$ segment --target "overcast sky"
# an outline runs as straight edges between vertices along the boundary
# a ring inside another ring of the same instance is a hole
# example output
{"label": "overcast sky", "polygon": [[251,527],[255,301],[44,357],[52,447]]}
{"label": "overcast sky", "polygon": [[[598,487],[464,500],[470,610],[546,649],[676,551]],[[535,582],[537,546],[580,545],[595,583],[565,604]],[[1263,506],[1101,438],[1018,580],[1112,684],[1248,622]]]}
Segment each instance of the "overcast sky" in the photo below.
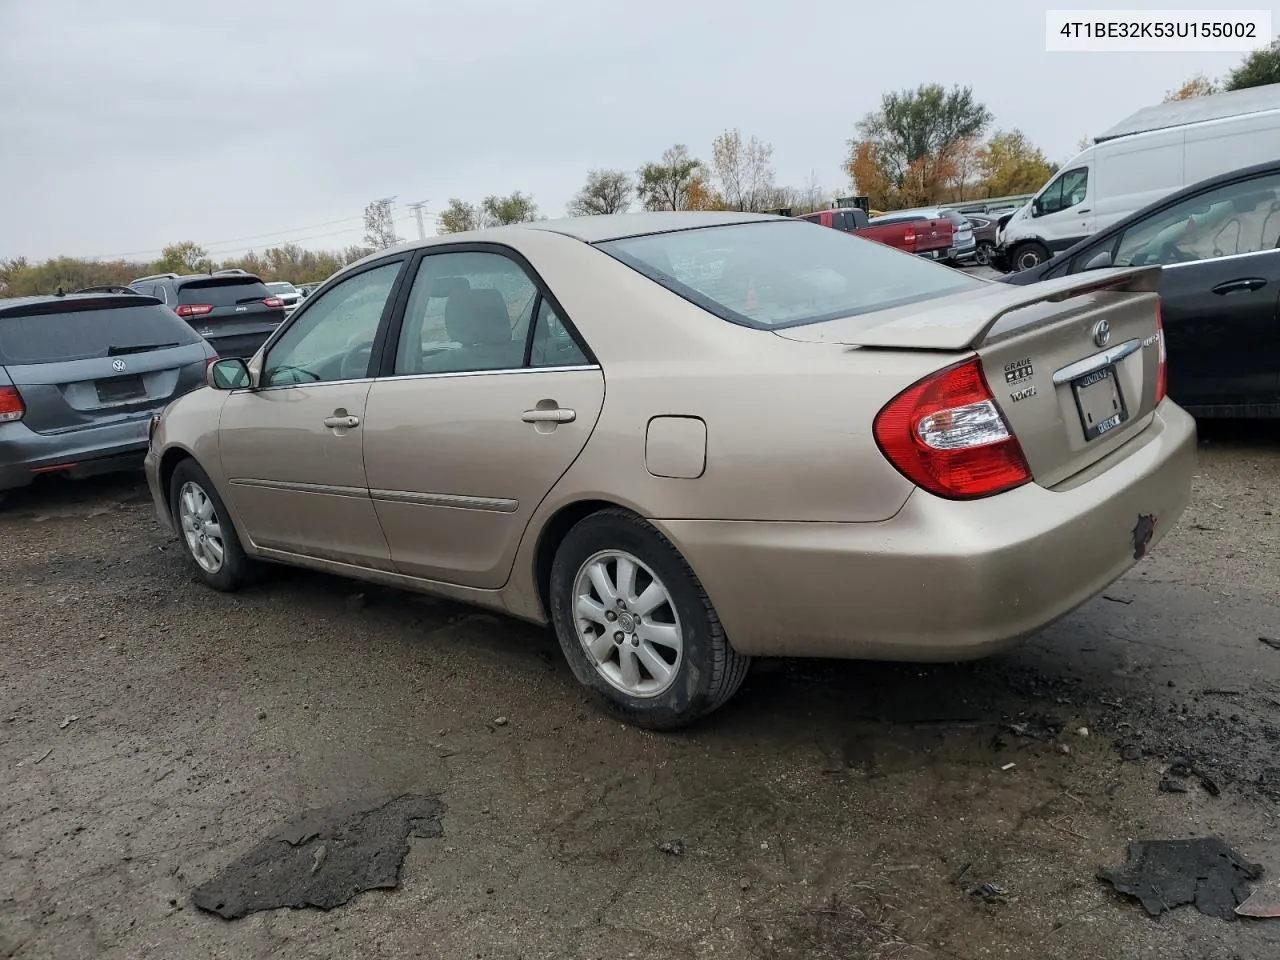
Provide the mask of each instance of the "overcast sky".
{"label": "overcast sky", "polygon": [[[1041,3],[1034,0],[917,0],[883,4],[860,0],[541,0],[219,0],[207,4],[160,0],[0,0],[0,256],[154,256],[168,241],[195,240],[217,257],[289,241],[326,249],[360,241],[362,206],[371,199],[395,195],[401,236],[417,233],[405,203],[429,200],[428,234],[446,200],[521,190],[532,194],[543,214],[558,216],[591,167],[634,169],[677,141],[709,159],[711,139],[728,126],[773,143],[778,183],[801,186],[811,171],[831,191],[848,184],[840,164],[856,120],[877,106],[882,92],[928,82],[971,85],[1002,128],[1018,127],[1058,163],[1071,158],[1081,137],[1103,130],[1201,70],[1217,77],[1240,61],[1241,54],[1046,54],[1044,16],[1048,7],[1167,7],[1172,4]],[[1270,10],[1280,23],[1278,4],[1253,1],[1228,6]]]}

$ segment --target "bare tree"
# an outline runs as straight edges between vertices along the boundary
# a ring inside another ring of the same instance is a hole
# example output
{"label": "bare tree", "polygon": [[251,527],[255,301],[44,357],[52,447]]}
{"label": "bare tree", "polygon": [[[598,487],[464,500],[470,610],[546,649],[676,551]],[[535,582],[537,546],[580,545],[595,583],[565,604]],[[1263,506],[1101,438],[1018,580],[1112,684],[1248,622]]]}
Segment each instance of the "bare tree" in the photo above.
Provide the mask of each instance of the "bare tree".
{"label": "bare tree", "polygon": [[384,198],[369,203],[364,209],[364,243],[376,249],[385,249],[401,241],[395,232],[392,210],[392,198]]}
{"label": "bare tree", "polygon": [[646,164],[638,173],[637,193],[647,210],[655,211],[668,210],[685,210],[689,208],[690,186],[701,181],[704,169],[700,161],[690,156],[687,146],[683,144],[676,144],[664,152],[659,162]]}
{"label": "bare tree", "polygon": [[720,193],[731,208],[746,211],[756,211],[765,208],[764,199],[773,186],[772,146],[753,136],[745,144],[737,128],[724,132],[713,141],[712,154],[712,167],[720,186]]}
{"label": "bare tree", "polygon": [[601,215],[623,213],[629,209],[634,187],[628,174],[620,170],[596,170],[589,171],[585,185],[568,205],[567,212],[571,216]]}

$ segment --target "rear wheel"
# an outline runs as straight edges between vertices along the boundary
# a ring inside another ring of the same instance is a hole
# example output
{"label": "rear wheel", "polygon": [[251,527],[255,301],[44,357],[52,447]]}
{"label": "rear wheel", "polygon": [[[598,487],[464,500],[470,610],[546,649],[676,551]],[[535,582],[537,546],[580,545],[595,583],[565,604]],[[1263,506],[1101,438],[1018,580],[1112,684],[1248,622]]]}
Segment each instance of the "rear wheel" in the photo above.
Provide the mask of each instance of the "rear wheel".
{"label": "rear wheel", "polygon": [[711,603],[691,569],[669,541],[641,519],[624,510],[610,509],[591,515],[572,528],[558,548],[551,571],[550,602],[553,625],[566,658],[577,679],[638,726],[654,729],[674,729],[687,725],[723,705],[739,688],[751,661],[732,649]]}
{"label": "rear wheel", "polygon": [[990,265],[995,246],[989,242],[984,242],[977,245],[975,252],[975,263],[981,266],[986,266]]}
{"label": "rear wheel", "polygon": [[208,476],[193,459],[186,459],[175,468],[169,484],[169,501],[175,525],[187,554],[201,580],[216,590],[230,591],[257,581],[261,574],[261,566],[245,554],[228,512]]}
{"label": "rear wheel", "polygon": [[1014,248],[1011,258],[1013,269],[1019,272],[1032,269],[1048,260],[1051,255],[1047,247],[1038,241],[1027,241]]}

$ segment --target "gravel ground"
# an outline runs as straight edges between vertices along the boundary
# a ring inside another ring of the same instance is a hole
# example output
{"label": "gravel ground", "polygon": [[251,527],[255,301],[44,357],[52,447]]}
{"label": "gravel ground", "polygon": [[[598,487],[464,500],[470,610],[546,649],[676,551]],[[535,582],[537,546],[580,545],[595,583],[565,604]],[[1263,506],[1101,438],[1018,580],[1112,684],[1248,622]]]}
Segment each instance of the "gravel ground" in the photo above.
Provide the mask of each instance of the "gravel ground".
{"label": "gravel ground", "polygon": [[[1222,923],[1185,908],[1154,921],[1095,879],[1096,870],[1121,863],[1128,839],[1217,835],[1280,878],[1275,801],[1280,798],[1280,654],[1258,638],[1279,637],[1280,428],[1246,423],[1206,430],[1193,506],[1158,551],[1102,597],[1011,654],[974,664],[929,666],[787,661],[758,663],[738,698],[708,722],[676,736],[627,729],[583,697],[546,632],[453,605],[291,570],[240,596],[216,595],[193,582],[173,541],[159,532],[137,477],[44,485],[11,498],[0,519],[0,958],[653,958],[1195,958],[1199,960],[1280,956],[1280,920]],[[399,889],[368,892],[333,910],[272,910],[229,922],[195,909],[191,893],[288,820],[311,808],[351,801],[374,805],[403,792],[441,796],[443,837],[412,838]],[[1158,791],[1170,760],[1188,755],[1221,790]],[[968,892],[988,881],[1008,891],[1004,902],[984,902]]]}

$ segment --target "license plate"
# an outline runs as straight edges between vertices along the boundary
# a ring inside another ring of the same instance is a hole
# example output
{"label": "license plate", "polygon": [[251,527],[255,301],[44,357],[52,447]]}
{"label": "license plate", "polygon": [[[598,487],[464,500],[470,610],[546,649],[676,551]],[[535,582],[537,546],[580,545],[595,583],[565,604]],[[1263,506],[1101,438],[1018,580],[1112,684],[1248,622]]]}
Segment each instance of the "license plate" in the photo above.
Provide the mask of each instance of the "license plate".
{"label": "license plate", "polygon": [[1072,386],[1086,441],[1090,441],[1110,432],[1127,421],[1129,416],[1116,374],[1114,365],[1109,365],[1074,380]]}
{"label": "license plate", "polygon": [[145,388],[141,376],[126,376],[96,381],[96,387],[99,401],[105,403],[117,403],[145,397]]}

